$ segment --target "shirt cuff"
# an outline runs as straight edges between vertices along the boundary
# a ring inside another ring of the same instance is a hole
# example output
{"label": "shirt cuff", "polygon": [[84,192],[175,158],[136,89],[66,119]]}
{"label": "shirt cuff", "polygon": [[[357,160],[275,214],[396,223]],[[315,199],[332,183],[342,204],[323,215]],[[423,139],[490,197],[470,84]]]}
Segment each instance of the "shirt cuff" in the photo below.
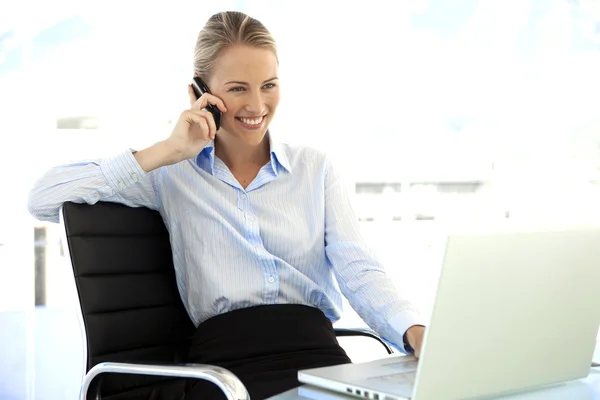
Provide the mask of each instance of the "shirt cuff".
{"label": "shirt cuff", "polygon": [[120,154],[103,160],[100,165],[101,169],[109,184],[116,193],[136,183],[141,179],[146,176],[146,172],[141,167],[133,155],[133,150],[130,149]]}
{"label": "shirt cuff", "polygon": [[391,328],[392,333],[390,338],[387,339],[403,352],[408,354],[406,348],[405,350],[403,337],[406,331],[413,325],[421,325],[425,326],[426,324],[425,318],[417,311],[413,309],[406,309],[390,318],[388,322]]}

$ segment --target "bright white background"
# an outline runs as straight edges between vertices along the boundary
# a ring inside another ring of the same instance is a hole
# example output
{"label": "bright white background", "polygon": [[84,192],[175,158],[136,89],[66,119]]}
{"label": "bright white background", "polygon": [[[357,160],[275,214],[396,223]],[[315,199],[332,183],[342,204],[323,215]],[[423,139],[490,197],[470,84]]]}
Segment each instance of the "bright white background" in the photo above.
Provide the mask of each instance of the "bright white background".
{"label": "bright white background", "polygon": [[[600,4],[599,0],[411,1],[410,5],[380,0],[360,2],[324,1],[180,1],[156,6],[146,2],[19,1],[0,0],[0,325],[0,398],[15,399],[67,398],[81,371],[72,369],[82,351],[73,313],[75,303],[69,282],[70,270],[60,252],[58,227],[33,221],[26,211],[27,190],[47,167],[71,160],[109,155],[127,147],[141,148],[167,136],[171,122],[187,104],[186,85],[191,77],[193,48],[198,31],[212,13],[230,8],[244,11],[264,22],[278,40],[283,99],[272,132],[284,141],[307,144],[328,151],[344,171],[366,237],[386,264],[391,277],[427,314],[431,306],[447,233],[455,227],[467,224],[596,222],[600,213],[599,180],[600,106]],[[47,226],[45,306],[34,307],[34,226]],[[57,118],[90,116],[99,129],[56,130]],[[66,371],[59,380],[49,370],[47,360],[62,356]],[[342,324],[356,325],[362,322],[348,309]]]}

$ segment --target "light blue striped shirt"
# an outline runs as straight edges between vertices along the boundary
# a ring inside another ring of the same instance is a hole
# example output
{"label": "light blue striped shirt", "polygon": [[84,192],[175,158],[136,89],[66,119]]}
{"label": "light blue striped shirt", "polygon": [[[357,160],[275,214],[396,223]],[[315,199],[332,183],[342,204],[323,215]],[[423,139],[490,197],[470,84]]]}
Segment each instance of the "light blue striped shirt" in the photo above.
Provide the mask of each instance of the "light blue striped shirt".
{"label": "light blue striped shirt", "polygon": [[48,171],[31,189],[28,207],[32,215],[41,220],[57,222],[62,203],[69,201],[93,204],[99,201],[119,202],[131,206],[144,206],[160,212],[170,233],[178,287],[186,308],[195,326],[215,315],[240,308],[265,304],[302,304],[317,307],[334,323],[341,317],[343,294],[361,318],[384,339],[403,351],[402,335],[413,324],[423,324],[422,317],[409,301],[401,297],[381,265],[364,241],[346,189],[330,160],[317,150],[278,143],[269,134],[271,159],[244,190],[224,163],[214,155],[214,143],[210,142],[197,157],[147,173],[141,168],[130,150],[106,159],[59,166]]}

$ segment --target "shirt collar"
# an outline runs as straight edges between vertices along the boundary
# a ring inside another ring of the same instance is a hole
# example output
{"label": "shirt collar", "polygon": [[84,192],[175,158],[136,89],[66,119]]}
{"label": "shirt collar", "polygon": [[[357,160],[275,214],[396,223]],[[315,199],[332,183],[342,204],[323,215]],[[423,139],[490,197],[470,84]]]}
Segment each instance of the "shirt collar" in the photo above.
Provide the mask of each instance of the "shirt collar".
{"label": "shirt collar", "polygon": [[[273,171],[276,176],[278,175],[278,164],[286,170],[291,173],[292,169],[284,145],[273,138],[272,134],[268,130],[267,137],[269,141],[271,164]],[[213,174],[214,172],[214,140],[211,140],[198,155],[195,159],[197,165],[209,171]]]}
{"label": "shirt collar", "polygon": [[291,164],[290,164],[285,147],[282,143],[278,142],[269,132],[268,137],[270,145],[271,162],[273,166],[275,174],[277,175],[277,171],[275,167],[276,163],[277,163],[290,173],[292,172]]}

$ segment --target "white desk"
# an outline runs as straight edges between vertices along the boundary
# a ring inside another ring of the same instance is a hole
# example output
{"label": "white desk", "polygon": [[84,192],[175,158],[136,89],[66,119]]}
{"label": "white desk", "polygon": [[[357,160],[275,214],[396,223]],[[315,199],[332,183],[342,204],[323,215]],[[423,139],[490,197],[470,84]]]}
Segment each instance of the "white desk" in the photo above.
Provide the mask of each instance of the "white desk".
{"label": "white desk", "polygon": [[[600,368],[593,368],[587,378],[558,385],[550,388],[528,392],[516,395],[499,397],[496,399],[509,400],[596,400],[600,399]],[[340,394],[339,395],[304,386],[288,391],[273,397],[269,400],[348,400],[352,399],[356,400],[356,397],[352,397]]]}
{"label": "white desk", "polygon": [[[497,400],[600,400],[600,367],[591,368],[590,373],[586,378],[561,384],[548,388],[515,395],[498,397]],[[357,397],[352,397],[344,395],[339,395],[311,388],[306,386],[302,386],[288,391],[273,397],[269,400],[342,400],[357,399]],[[597,346],[594,361],[600,362],[600,341]]]}

